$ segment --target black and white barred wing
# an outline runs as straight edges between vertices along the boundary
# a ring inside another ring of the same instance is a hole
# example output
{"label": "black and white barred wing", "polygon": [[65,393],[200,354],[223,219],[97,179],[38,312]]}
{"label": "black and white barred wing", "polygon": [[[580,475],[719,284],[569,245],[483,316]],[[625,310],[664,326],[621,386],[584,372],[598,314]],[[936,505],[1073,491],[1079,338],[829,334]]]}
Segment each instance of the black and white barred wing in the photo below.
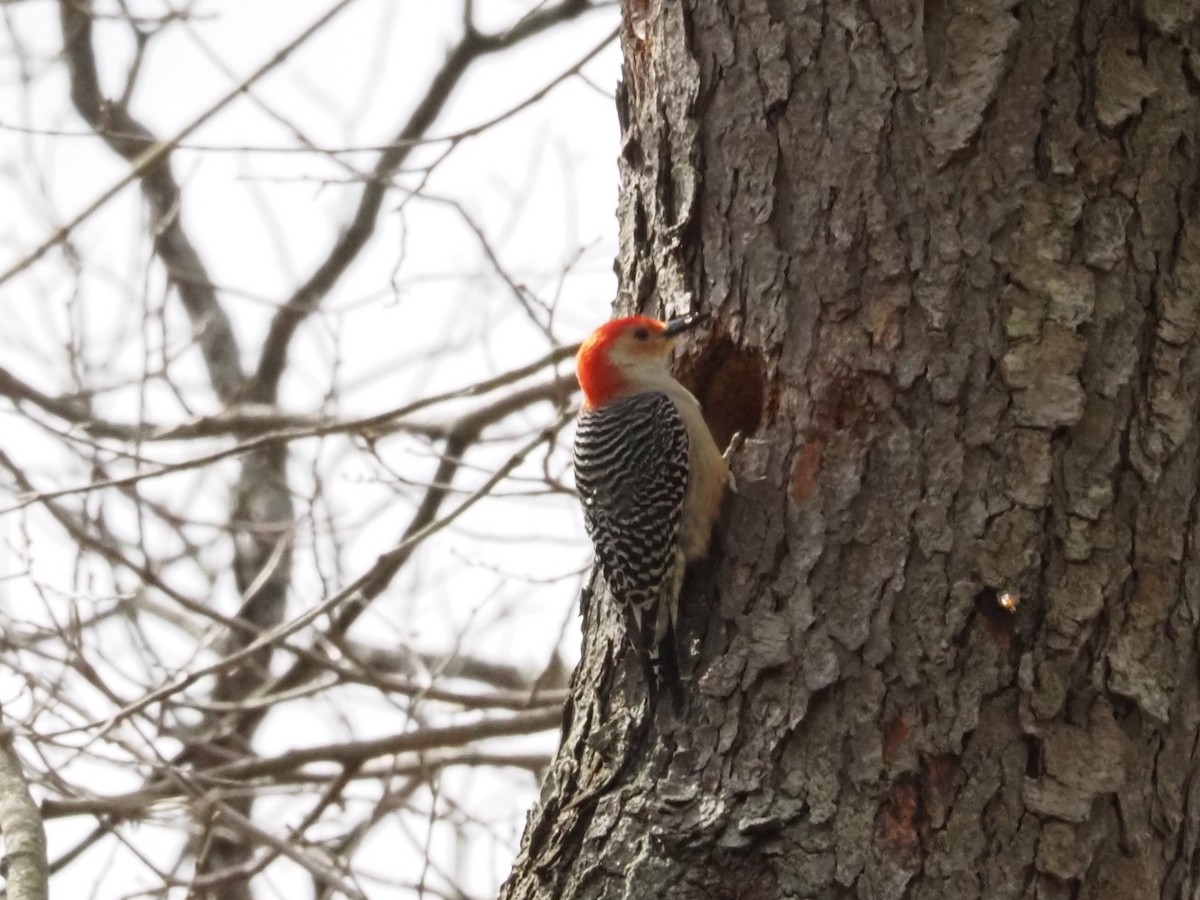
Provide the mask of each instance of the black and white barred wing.
{"label": "black and white barred wing", "polygon": [[616,599],[634,607],[638,620],[659,599],[664,587],[674,581],[677,539],[688,478],[688,434],[676,406],[666,394],[654,392],[634,395],[580,414],[574,452],[576,482],[584,510],[585,525],[595,547],[597,561]]}

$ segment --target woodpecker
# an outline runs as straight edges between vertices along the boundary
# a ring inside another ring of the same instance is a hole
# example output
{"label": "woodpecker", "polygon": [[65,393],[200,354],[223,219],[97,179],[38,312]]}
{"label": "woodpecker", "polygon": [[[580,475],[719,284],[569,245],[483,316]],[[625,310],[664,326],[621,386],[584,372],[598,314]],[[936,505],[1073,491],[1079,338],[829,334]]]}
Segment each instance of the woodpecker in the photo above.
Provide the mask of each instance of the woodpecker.
{"label": "woodpecker", "polygon": [[695,397],[671,375],[670,358],[676,336],[700,322],[698,315],[678,318],[665,323],[643,315],[612,320],[592,332],[577,354],[577,376],[584,395],[574,447],[574,469],[587,531],[594,545],[597,564],[624,616],[628,638],[640,658],[652,696],[664,684],[678,710],[683,699],[676,634],[680,594],[687,566],[706,557],[729,479],[729,469],[713,438]]}

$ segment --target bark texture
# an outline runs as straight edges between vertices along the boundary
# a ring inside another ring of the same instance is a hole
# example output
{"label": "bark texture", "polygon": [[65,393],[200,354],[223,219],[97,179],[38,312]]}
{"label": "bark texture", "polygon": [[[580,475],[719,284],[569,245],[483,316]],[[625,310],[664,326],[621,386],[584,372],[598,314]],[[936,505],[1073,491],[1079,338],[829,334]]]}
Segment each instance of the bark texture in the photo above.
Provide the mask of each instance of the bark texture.
{"label": "bark texture", "polygon": [[751,438],[734,462],[741,492],[730,501],[710,572],[692,580],[686,597],[691,705],[680,719],[643,710],[640,683],[601,591],[587,606],[584,648],[559,752],[504,896],[518,898],[1188,898],[1200,890],[1199,684],[1196,639],[1200,586],[1197,520],[1200,281],[1198,3],[960,0],[625,0],[620,271],[630,307],[711,310],[717,324],[683,360],[720,440],[739,428]]}
{"label": "bark texture", "polygon": [[4,852],[0,859],[0,875],[4,878],[6,896],[14,900],[48,900],[48,870],[46,840],[41,814],[29,791],[20,759],[13,745],[12,733],[6,729],[0,732],[0,834],[3,840]]}

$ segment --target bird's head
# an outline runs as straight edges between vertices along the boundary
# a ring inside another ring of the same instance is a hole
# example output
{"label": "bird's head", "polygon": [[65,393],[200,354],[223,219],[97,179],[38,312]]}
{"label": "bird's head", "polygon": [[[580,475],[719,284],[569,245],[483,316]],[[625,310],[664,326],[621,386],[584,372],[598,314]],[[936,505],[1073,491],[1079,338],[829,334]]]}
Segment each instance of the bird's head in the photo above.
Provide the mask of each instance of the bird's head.
{"label": "bird's head", "polygon": [[584,394],[584,408],[591,408],[631,394],[653,389],[671,378],[669,365],[676,336],[702,322],[702,316],[693,314],[664,322],[645,316],[630,316],[609,321],[595,330],[583,343],[577,355],[577,376]]}

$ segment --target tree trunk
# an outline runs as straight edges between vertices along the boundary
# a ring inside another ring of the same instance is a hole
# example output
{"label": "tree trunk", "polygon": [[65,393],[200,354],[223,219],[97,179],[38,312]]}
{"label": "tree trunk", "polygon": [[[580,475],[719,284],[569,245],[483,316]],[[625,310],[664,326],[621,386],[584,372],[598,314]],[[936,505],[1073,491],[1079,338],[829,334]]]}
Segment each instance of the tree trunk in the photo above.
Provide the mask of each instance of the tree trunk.
{"label": "tree trunk", "polygon": [[640,679],[602,592],[592,601],[561,749],[504,895],[510,898],[1188,898],[1199,890],[1200,782],[1194,777],[1200,721],[1196,636],[1200,589],[1197,524],[1200,273],[1197,4],[984,0],[904,4],[898,0],[625,0],[620,272],[632,307],[710,310],[716,324],[683,358],[719,441],[741,428],[750,439],[733,464],[738,480],[707,575],[692,580],[685,600],[690,705],[681,717],[645,714]]}

